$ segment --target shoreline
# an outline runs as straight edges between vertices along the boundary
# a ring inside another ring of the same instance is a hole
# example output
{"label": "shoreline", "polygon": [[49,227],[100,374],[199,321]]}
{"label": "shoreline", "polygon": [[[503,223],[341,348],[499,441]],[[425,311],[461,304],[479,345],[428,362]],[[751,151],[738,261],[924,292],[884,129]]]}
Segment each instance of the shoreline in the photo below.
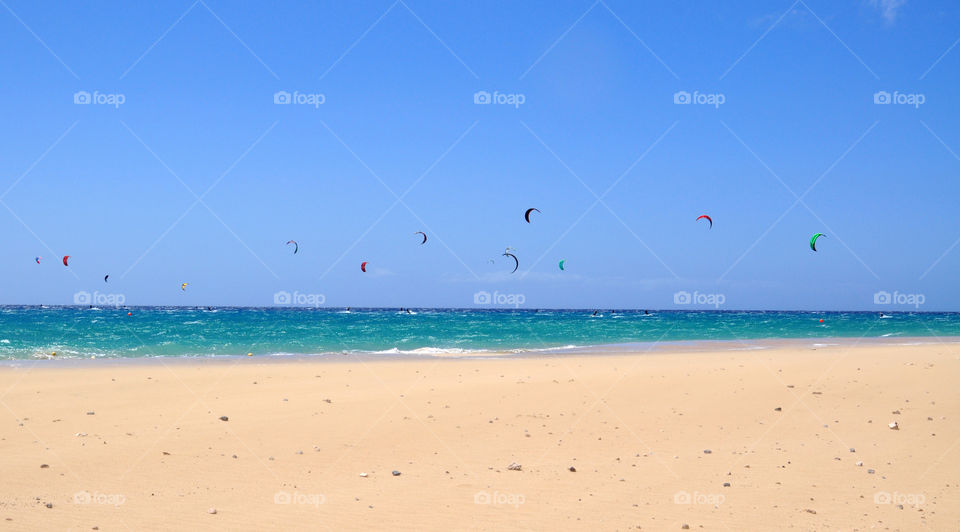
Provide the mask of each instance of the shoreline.
{"label": "shoreline", "polygon": [[54,368],[138,365],[193,364],[200,365],[234,363],[246,360],[262,363],[300,363],[314,361],[320,363],[366,363],[443,360],[495,360],[552,358],[584,356],[595,357],[638,356],[652,354],[689,354],[709,352],[734,352],[765,351],[781,349],[805,349],[814,350],[833,347],[882,346],[904,346],[943,345],[960,347],[960,336],[931,336],[830,337],[816,338],[807,337],[703,340],[671,340],[659,342],[638,342],[547,348],[500,350],[454,350],[450,353],[438,348],[436,353],[410,351],[393,353],[388,350],[377,352],[336,352],[309,354],[296,353],[240,355],[195,355],[81,358],[77,357],[55,357],[0,360],[0,369],[29,367],[33,369],[48,366]]}
{"label": "shoreline", "polygon": [[469,312],[591,312],[595,310],[634,313],[632,312],[720,313],[772,313],[843,314],[847,313],[866,314],[960,314],[958,310],[920,310],[862,309],[858,310],[794,309],[763,309],[695,308],[691,309],[677,308],[631,307],[618,308],[604,307],[519,307],[503,306],[481,307],[369,307],[347,306],[287,306],[277,305],[255,306],[181,305],[143,305],[95,306],[72,304],[0,304],[0,309],[39,309],[106,310],[151,309],[198,310],[202,311],[217,310],[284,310],[317,312],[330,311],[340,312],[346,310],[362,312],[398,311],[408,308],[413,311]]}

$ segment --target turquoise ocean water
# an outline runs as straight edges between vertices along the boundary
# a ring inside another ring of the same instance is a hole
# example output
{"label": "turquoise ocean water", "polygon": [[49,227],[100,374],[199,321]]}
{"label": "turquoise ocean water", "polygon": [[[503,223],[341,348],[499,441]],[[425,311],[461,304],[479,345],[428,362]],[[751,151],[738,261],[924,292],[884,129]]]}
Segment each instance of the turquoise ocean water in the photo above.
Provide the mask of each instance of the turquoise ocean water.
{"label": "turquoise ocean water", "polygon": [[55,351],[58,358],[206,357],[210,356],[358,354],[383,355],[443,355],[566,351],[589,347],[686,341],[785,339],[926,337],[931,341],[949,337],[960,337],[960,313],[893,313],[882,319],[877,312],[731,312],[604,310],[594,316],[592,310],[489,310],[413,309],[410,313],[396,309],[188,308],[175,307],[87,308],[71,307],[0,307],[0,361],[45,358]]}

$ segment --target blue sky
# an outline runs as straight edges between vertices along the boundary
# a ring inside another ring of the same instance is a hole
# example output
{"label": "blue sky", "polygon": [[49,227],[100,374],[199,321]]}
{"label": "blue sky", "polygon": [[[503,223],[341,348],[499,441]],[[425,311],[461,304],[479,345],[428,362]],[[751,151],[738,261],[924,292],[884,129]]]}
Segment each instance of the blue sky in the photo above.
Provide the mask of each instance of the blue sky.
{"label": "blue sky", "polygon": [[[3,304],[68,304],[79,291],[123,294],[128,304],[271,305],[276,291],[323,294],[326,306],[472,306],[477,291],[524,295],[527,307],[697,308],[675,304],[674,293],[723,294],[726,309],[906,309],[873,304],[876,291],[925,295],[924,310],[960,310],[960,227],[954,222],[960,193],[960,138],[957,87],[960,69],[960,5],[906,0],[642,4],[615,0],[525,3],[400,1],[256,4],[206,0],[137,5],[121,2],[35,2],[4,0],[0,4],[0,110],[0,232],[2,239]],[[273,103],[279,90],[321,104]],[[522,104],[475,104],[477,91]],[[814,232],[827,233],[814,254],[806,244]],[[521,217],[528,206],[542,210],[529,225]],[[516,247],[520,270],[500,253]],[[103,103],[75,104],[80,90]],[[694,220],[704,212],[714,218],[713,230]],[[291,238],[301,243],[296,257],[284,243]],[[431,236],[423,247],[413,233],[422,230]]]}

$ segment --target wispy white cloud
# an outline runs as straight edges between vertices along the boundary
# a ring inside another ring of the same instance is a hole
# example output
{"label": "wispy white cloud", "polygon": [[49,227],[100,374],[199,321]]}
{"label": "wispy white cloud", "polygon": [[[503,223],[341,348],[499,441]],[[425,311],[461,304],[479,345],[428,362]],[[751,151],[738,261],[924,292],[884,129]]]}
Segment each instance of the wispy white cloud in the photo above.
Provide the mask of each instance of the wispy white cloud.
{"label": "wispy white cloud", "polygon": [[879,10],[882,17],[889,23],[895,22],[898,14],[898,9],[906,4],[907,0],[869,0],[870,5],[871,5]]}
{"label": "wispy white cloud", "polygon": [[374,268],[367,268],[367,275],[374,277],[381,277],[394,276],[397,274],[389,269],[376,267]]}

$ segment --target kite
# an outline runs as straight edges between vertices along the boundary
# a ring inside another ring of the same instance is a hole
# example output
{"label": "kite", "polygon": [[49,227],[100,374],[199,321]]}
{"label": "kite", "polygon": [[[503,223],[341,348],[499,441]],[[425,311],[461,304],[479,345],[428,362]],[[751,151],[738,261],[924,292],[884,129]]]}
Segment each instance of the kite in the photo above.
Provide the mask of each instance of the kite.
{"label": "kite", "polygon": [[181,288],[182,291],[186,291],[185,290],[188,285],[188,283],[182,283]]}
{"label": "kite", "polygon": [[365,261],[361,263],[361,270],[362,272],[366,272],[366,268],[367,262]]}
{"label": "kite", "polygon": [[819,237],[824,236],[826,236],[822,233],[816,233],[811,237],[810,242],[809,244],[811,249],[816,252],[817,250],[815,246],[817,241]]}
{"label": "kite", "polygon": [[296,254],[298,251],[298,244],[297,242],[293,240],[290,240],[286,242],[286,245],[292,244],[296,245],[295,246],[294,254]]}
{"label": "kite", "polygon": [[563,271],[564,271],[564,267],[565,259],[561,260],[560,260],[558,265],[560,270]]}
{"label": "kite", "polygon": [[707,219],[710,225],[709,226],[710,229],[712,229],[712,223],[713,225],[712,219],[710,216],[706,215],[701,215],[695,220],[699,221],[701,219]]}
{"label": "kite", "polygon": [[104,282],[107,282],[109,277],[109,274],[108,274],[104,276]]}
{"label": "kite", "polygon": [[531,223],[530,216],[533,211],[540,213],[539,209],[535,208],[530,208],[525,211],[524,218],[527,223]]}
{"label": "kite", "polygon": [[516,256],[510,253],[505,252],[503,255],[504,256],[512,257],[515,262],[515,267],[513,271],[510,273],[515,273],[517,270],[519,266],[519,262]]}
{"label": "kite", "polygon": [[424,232],[420,231],[418,231],[413,234],[418,234],[422,235],[423,239],[422,240],[421,245],[425,244],[427,240],[427,236]]}
{"label": "kite", "polygon": [[68,266],[68,259],[71,257],[68,255],[63,257],[62,262],[64,266]]}
{"label": "kite", "polygon": [[42,257],[37,256],[36,258],[35,256],[35,260],[37,264],[40,264]]}

